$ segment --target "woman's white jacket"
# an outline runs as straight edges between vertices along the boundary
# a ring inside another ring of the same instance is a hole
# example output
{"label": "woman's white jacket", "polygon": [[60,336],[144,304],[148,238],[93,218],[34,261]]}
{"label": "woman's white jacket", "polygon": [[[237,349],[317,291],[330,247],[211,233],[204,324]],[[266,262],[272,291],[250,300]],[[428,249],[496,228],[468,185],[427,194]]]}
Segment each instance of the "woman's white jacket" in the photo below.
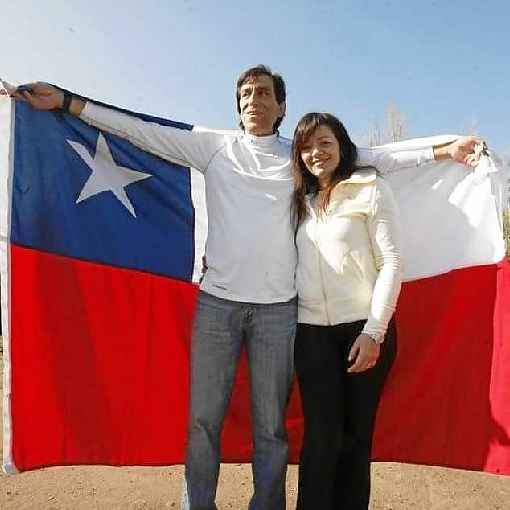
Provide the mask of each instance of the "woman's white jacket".
{"label": "woman's white jacket", "polygon": [[348,179],[338,183],[332,191],[329,204],[325,213],[318,213],[307,196],[308,214],[298,229],[296,240],[298,251],[298,263],[296,276],[299,308],[299,322],[317,325],[331,325],[367,319],[363,332],[381,341],[394,312],[401,285],[401,260],[399,246],[399,224],[397,207],[391,190],[386,182],[373,169],[358,170]]}

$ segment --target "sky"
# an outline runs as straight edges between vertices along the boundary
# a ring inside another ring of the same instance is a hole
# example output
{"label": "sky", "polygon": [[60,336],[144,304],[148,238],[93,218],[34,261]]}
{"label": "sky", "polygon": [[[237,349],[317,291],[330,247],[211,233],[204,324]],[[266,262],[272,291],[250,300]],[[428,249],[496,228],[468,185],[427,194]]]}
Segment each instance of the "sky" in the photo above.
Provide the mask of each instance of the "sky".
{"label": "sky", "polygon": [[408,138],[444,133],[462,134],[474,131],[486,138],[491,148],[510,156],[510,2],[504,0],[483,2],[471,0],[428,1],[354,0],[292,0],[243,2],[239,1],[154,0],[111,2],[95,0],[23,0],[2,0],[0,15],[0,77],[15,84],[39,80],[57,84],[81,94],[125,108],[213,128],[236,128],[235,81],[242,70],[262,62],[283,75],[288,87],[287,116],[280,133],[290,137],[299,118],[308,111],[328,111],[340,117],[357,143],[363,144],[372,124],[384,124],[387,106],[394,103],[406,118]]}

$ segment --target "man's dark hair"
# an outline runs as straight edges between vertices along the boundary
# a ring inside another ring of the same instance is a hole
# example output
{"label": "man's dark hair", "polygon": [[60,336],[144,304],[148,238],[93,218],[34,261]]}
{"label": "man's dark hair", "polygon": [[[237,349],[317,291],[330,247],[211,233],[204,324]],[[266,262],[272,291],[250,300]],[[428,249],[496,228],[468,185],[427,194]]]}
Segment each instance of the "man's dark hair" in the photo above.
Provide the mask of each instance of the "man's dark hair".
{"label": "man's dark hair", "polygon": [[[239,77],[237,81],[236,96],[237,106],[237,110],[239,114],[241,113],[240,104],[240,95],[241,87],[248,81],[258,76],[268,76],[272,78],[275,97],[278,104],[280,105],[286,101],[286,88],[285,83],[281,75],[272,72],[268,66],[262,65],[258,65],[243,72]],[[285,114],[276,120],[273,126],[273,132],[276,133],[283,120]],[[240,127],[244,130],[244,126],[241,119],[239,122]]]}

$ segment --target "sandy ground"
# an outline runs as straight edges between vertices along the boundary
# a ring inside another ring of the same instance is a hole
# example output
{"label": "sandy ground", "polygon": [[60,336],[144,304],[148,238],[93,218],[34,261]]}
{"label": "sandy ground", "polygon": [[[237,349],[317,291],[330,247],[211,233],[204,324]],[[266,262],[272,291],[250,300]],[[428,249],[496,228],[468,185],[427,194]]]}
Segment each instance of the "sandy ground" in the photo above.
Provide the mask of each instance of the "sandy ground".
{"label": "sandy ground", "polygon": [[[135,467],[118,468],[99,466],[61,467],[44,469],[11,476],[0,474],[0,509],[5,510],[147,510],[178,509],[183,478],[183,466],[161,468]],[[449,469],[388,463],[374,463],[373,468],[373,489],[371,510],[488,510],[510,510],[510,477],[506,477]],[[219,510],[247,508],[251,492],[251,471],[249,465],[239,464],[222,465],[217,501]],[[295,508],[297,474],[297,466],[289,466],[287,481],[288,509]]]}

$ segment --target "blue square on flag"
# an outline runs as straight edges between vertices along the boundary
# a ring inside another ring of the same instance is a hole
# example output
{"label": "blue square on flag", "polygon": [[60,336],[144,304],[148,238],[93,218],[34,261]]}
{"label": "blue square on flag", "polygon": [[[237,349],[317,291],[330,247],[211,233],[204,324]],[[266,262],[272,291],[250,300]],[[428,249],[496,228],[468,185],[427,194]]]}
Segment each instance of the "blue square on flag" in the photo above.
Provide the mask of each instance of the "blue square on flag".
{"label": "blue square on flag", "polygon": [[[139,270],[183,280],[191,280],[194,262],[194,212],[192,201],[189,169],[170,163],[136,148],[131,143],[114,135],[103,133],[71,116],[48,112],[36,112],[26,104],[18,103],[15,113],[15,134],[14,159],[16,167],[13,182],[11,241],[19,245],[51,253],[114,266]],[[150,118],[165,124],[170,121]],[[185,130],[192,126],[177,124]]]}

